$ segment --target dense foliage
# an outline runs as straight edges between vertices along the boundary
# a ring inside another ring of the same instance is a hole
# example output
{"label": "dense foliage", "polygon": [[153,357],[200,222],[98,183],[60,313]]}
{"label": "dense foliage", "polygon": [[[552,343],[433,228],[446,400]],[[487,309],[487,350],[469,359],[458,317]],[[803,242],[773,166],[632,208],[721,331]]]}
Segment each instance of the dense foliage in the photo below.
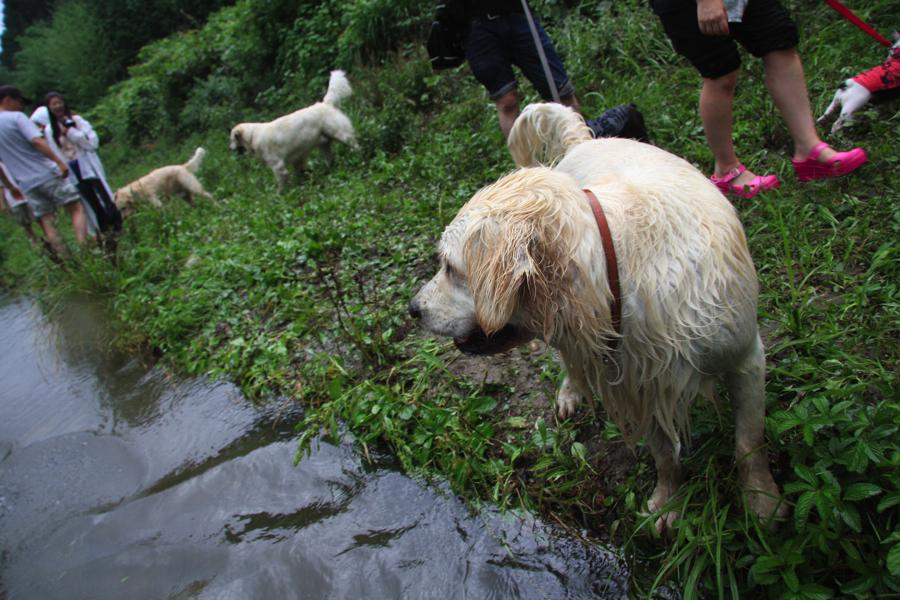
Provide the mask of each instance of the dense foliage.
{"label": "dense foliage", "polygon": [[[729,408],[697,406],[686,464],[689,478],[675,502],[683,517],[668,544],[655,539],[640,509],[653,484],[652,461],[642,447],[632,455],[615,429],[587,408],[577,420],[556,422],[551,405],[560,374],[550,353],[530,346],[493,359],[464,359],[448,344],[422,336],[405,315],[407,301],[432,270],[432,247],[445,223],[475,190],[512,168],[492,106],[466,69],[432,74],[421,46],[432,2],[240,0],[210,16],[204,27],[171,36],[141,49],[139,62],[88,115],[106,134],[103,155],[114,184],[122,185],[158,165],[183,162],[197,144],[210,150],[200,176],[217,200],[191,208],[175,199],[161,210],[143,209],[127,222],[115,265],[98,249],[81,251],[64,271],[33,252],[12,224],[0,224],[1,281],[49,298],[75,292],[106,304],[120,346],[160,357],[174,371],[232,378],[253,398],[292,397],[309,409],[297,430],[304,445],[321,430],[352,429],[364,455],[373,444],[389,446],[406,468],[447,478],[466,497],[540,511],[602,543],[618,544],[632,566],[636,596],[671,581],[688,597],[869,598],[900,594],[900,403],[897,396],[898,304],[898,104],[871,105],[834,144],[866,146],[873,163],[847,179],[799,185],[790,170],[790,138],[764,90],[759,61],[747,60],[736,106],[735,140],[745,162],[781,175],[783,187],[751,201],[737,201],[763,286],[760,316],[769,362],[767,433],[775,476],[793,510],[777,532],[764,531],[744,512],[733,464]],[[698,78],[675,54],[644,2],[546,2],[534,2],[563,55],[589,116],[617,103],[635,100],[644,113],[655,143],[708,170],[711,164],[696,111]],[[314,156],[307,176],[281,197],[267,168],[227,152],[227,128],[241,118],[265,119],[319,99],[333,66],[346,67],[355,91],[346,108],[360,136],[361,152],[340,148],[334,170]],[[839,81],[884,59],[885,50],[823,6],[788,2],[803,31],[801,47],[815,111],[822,111]],[[896,17],[894,0],[878,0],[853,8],[884,32]]]}
{"label": "dense foliage", "polygon": [[201,27],[210,12],[228,4],[228,0],[61,0],[57,2],[8,0],[4,4],[4,30],[2,40],[2,78],[4,83],[15,83],[32,96],[39,98],[51,90],[62,91],[76,107],[93,106],[114,82],[123,78],[145,44],[179,31]]}

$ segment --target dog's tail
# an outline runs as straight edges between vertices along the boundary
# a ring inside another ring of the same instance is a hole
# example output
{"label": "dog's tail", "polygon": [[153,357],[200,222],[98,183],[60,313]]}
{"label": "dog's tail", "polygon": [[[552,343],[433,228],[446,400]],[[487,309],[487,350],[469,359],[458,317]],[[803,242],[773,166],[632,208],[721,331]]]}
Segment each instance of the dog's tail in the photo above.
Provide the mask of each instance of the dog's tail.
{"label": "dog's tail", "polygon": [[185,168],[192,173],[196,173],[199,169],[204,158],[207,152],[204,148],[198,147],[195,151],[191,159],[186,163],[184,165]]}
{"label": "dog's tail", "polygon": [[580,115],[570,108],[556,103],[540,103],[528,105],[516,119],[509,135],[507,144],[514,161],[520,167],[540,165],[551,166],[565,155],[570,148],[584,141],[593,139],[592,132]]}
{"label": "dog's tail", "polygon": [[337,106],[344,98],[349,97],[352,93],[352,89],[345,75],[344,71],[340,70],[335,70],[331,72],[327,91],[322,101],[333,106]]}

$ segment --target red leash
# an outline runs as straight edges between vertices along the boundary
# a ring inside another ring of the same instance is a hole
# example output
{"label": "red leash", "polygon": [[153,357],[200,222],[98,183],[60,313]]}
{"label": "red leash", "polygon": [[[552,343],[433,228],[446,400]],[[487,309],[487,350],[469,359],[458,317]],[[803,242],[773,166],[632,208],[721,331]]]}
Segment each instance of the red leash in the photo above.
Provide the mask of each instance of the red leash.
{"label": "red leash", "polygon": [[876,31],[872,27],[862,20],[838,0],[825,0],[827,4],[860,29],[875,39],[884,46],[891,47],[891,43]]}

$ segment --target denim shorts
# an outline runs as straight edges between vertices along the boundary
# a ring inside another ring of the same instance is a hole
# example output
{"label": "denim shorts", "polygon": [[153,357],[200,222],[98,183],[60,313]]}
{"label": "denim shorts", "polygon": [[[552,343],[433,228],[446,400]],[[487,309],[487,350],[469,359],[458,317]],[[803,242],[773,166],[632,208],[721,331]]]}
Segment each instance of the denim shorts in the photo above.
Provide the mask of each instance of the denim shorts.
{"label": "denim shorts", "polygon": [[45,215],[54,213],[57,207],[80,201],[81,197],[74,185],[66,179],[55,177],[50,180],[29,189],[26,196],[35,218],[39,219]]}
{"label": "denim shorts", "polygon": [[[552,95],[525,15],[516,13],[473,18],[465,44],[466,58],[476,79],[486,87],[493,101],[517,87],[516,78],[511,66],[516,65],[534,86],[544,100],[553,100]],[[554,48],[552,43],[539,23],[535,22],[560,98],[571,97],[575,92],[563,65]]]}
{"label": "denim shorts", "polygon": [[651,0],[651,5],[659,17],[675,51],[686,58],[704,78],[715,79],[737,70],[742,62],[735,42],[739,43],[754,56],[761,57],[773,51],[793,48],[797,46],[799,39],[797,28],[787,12],[778,0],[749,0],[741,23],[729,23],[730,36],[712,36],[701,33],[698,25],[696,2],[680,0]]}

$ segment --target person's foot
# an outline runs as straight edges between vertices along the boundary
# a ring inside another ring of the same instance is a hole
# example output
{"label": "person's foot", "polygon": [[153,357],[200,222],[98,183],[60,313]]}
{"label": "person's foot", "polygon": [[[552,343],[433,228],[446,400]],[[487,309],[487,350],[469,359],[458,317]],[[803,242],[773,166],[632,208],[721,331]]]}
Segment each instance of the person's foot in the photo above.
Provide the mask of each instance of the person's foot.
{"label": "person's foot", "polygon": [[824,142],[820,142],[813,147],[804,159],[793,158],[792,162],[796,175],[800,181],[808,181],[825,178],[842,176],[851,173],[868,161],[867,153],[861,148],[857,148],[844,152],[837,152]]}
{"label": "person's foot", "polygon": [[780,183],[776,175],[764,175],[760,176],[746,169],[743,163],[723,173],[717,172],[710,177],[710,181],[724,194],[733,194],[748,199],[752,198],[762,191],[779,187]]}
{"label": "person's foot", "polygon": [[634,104],[622,104],[606,111],[599,116],[585,121],[587,125],[592,131],[594,138],[613,137],[629,138],[644,142],[649,144],[649,137],[644,123],[643,116]]}

